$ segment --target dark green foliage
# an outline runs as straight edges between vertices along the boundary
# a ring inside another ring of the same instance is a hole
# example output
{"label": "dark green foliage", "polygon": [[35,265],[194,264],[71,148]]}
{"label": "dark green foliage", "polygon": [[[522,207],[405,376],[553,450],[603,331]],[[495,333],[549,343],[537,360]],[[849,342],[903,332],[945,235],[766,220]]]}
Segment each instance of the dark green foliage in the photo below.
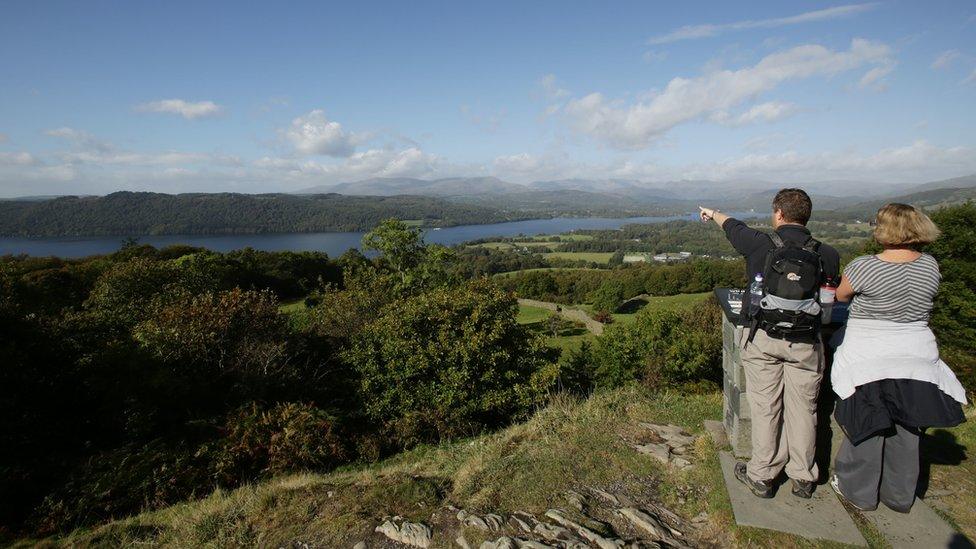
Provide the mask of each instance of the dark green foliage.
{"label": "dark green foliage", "polygon": [[597,289],[593,295],[592,307],[595,311],[613,313],[620,305],[623,301],[625,296],[625,292],[623,284],[621,280],[614,278],[607,278]]}
{"label": "dark green foliage", "polygon": [[622,290],[622,299],[629,299],[641,294],[659,296],[706,292],[718,287],[740,287],[744,285],[742,263],[738,261],[698,260],[689,262],[669,265],[635,265],[609,270],[569,270],[533,271],[506,276],[499,279],[498,284],[517,293],[519,297],[571,304],[593,302],[600,287],[605,284],[613,284],[615,293],[618,282]]}
{"label": "dark green foliage", "polygon": [[634,382],[641,382],[653,386],[672,386],[703,379],[718,381],[721,369],[721,353],[720,310],[712,298],[684,313],[668,310],[643,310],[637,314],[633,323],[609,326],[593,348],[594,373],[595,385],[599,387],[613,387]]}
{"label": "dark green foliage", "polygon": [[586,394],[593,388],[595,376],[593,358],[593,345],[585,340],[578,349],[570,351],[567,357],[560,362],[559,383],[561,389],[576,394]]}
{"label": "dark green foliage", "polygon": [[527,269],[541,268],[550,266],[550,262],[537,253],[538,249],[534,248],[532,252],[528,252],[501,250],[478,246],[465,246],[457,250],[459,260],[456,268],[464,278],[471,278],[500,273],[517,271]]}
{"label": "dark green foliage", "polygon": [[497,426],[530,410],[554,385],[556,374],[553,353],[516,323],[517,301],[486,281],[473,281],[461,287],[438,289],[393,303],[352,339],[352,345],[342,353],[343,359],[361,375],[360,393],[369,417],[380,424],[398,444],[407,445],[473,434],[485,428]]}
{"label": "dark green foliage", "polygon": [[505,214],[487,207],[454,203],[438,198],[415,196],[346,196],[335,194],[306,195],[271,194],[257,195],[225,193],[168,195],[155,192],[115,192],[102,197],[66,197],[36,201],[0,201],[0,236],[49,236],[161,234],[237,234],[348,231],[365,230],[394,215],[443,226],[465,223],[487,223],[531,218],[529,214]]}
{"label": "dark green foliage", "polygon": [[[555,356],[515,321],[516,300],[484,280],[459,285],[451,249],[423,244],[415,230],[390,220],[369,239],[384,255],[374,260],[348,252],[337,263],[318,253],[270,253],[246,249],[225,254],[184,247],[157,249],[131,241],[115,254],[78,260],[0,257],[0,471],[0,529],[27,529],[38,535],[63,530],[206,494],[218,486],[230,487],[264,476],[305,469],[325,470],[355,458],[373,459],[416,441],[461,435],[500,425],[525,414],[556,382]],[[384,404],[364,399],[362,372],[379,379],[384,367],[410,361],[414,354],[426,364],[422,402],[410,402],[416,395],[404,393],[392,416],[383,416]],[[340,360],[341,356],[370,355],[365,340],[388,353],[370,367]],[[280,312],[280,298],[307,295],[310,306],[292,313]],[[400,322],[415,331],[401,332]]]}
{"label": "dark green foliage", "polygon": [[347,456],[347,450],[336,426],[336,419],[312,404],[292,402],[279,404],[265,410],[253,403],[245,406],[229,415],[224,426],[224,436],[217,442],[213,444],[212,455],[207,456],[215,477],[221,485],[233,485],[258,476],[269,476],[290,471],[317,469],[329,469],[341,463]]}
{"label": "dark green foliage", "polygon": [[932,219],[942,231],[942,236],[935,242],[928,246],[926,250],[938,260],[943,278],[930,322],[931,327],[937,336],[945,359],[953,368],[969,391],[976,391],[976,203],[968,202],[962,205],[943,209],[933,214]]}

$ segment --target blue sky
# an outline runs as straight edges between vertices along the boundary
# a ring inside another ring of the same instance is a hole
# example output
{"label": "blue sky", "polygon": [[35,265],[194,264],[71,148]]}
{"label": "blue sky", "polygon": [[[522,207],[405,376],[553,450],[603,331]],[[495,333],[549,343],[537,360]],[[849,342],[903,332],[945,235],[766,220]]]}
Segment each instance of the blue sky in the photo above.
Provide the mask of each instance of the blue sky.
{"label": "blue sky", "polygon": [[4,2],[0,3],[0,196],[101,193],[117,190],[271,192],[380,176],[440,177],[492,175],[516,182],[577,177],[656,181],[698,179],[797,182],[841,179],[888,182],[923,181],[976,173],[976,5],[972,1],[845,3],[801,2],[494,2],[286,3],[218,2]]}

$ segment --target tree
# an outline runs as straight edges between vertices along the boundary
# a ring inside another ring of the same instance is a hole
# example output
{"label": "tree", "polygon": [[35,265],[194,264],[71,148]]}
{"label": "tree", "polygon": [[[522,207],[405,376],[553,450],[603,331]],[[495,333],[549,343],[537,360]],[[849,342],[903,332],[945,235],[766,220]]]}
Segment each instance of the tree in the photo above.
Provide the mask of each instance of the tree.
{"label": "tree", "polygon": [[375,228],[364,235],[362,239],[363,250],[371,251],[378,251],[393,271],[400,275],[401,280],[404,284],[408,281],[409,273],[421,263],[426,255],[426,249],[420,229],[409,226],[394,217],[382,222]]}
{"label": "tree", "polygon": [[932,219],[940,228],[942,235],[937,241],[928,246],[926,250],[938,260],[943,277],[932,314],[930,324],[939,341],[944,356],[970,391],[976,390],[976,303],[976,230],[976,204],[969,202],[961,205],[942,209],[932,215]]}
{"label": "tree", "polygon": [[150,353],[180,372],[212,382],[219,378],[232,379],[233,387],[242,393],[260,395],[271,387],[286,383],[297,374],[289,362],[287,320],[279,313],[277,300],[271,292],[234,290],[190,296],[158,308],[152,316],[135,327],[133,337]]}
{"label": "tree", "polygon": [[386,220],[363,237],[363,249],[381,252],[383,260],[400,279],[399,290],[404,293],[413,293],[448,283],[452,279],[451,268],[456,261],[455,252],[441,245],[425,245],[420,229],[411,227],[399,220],[392,218]]}
{"label": "tree", "polygon": [[357,334],[341,358],[360,374],[360,393],[367,415],[402,446],[476,433],[482,429],[497,426],[527,413],[554,385],[557,373],[555,353],[516,322],[518,306],[514,298],[485,280],[476,280],[459,287],[443,287],[395,302],[382,310],[377,319]]}
{"label": "tree", "polygon": [[603,282],[594,294],[593,303],[593,308],[595,311],[613,313],[621,304],[624,298],[624,288],[622,282],[617,278],[609,278]]}

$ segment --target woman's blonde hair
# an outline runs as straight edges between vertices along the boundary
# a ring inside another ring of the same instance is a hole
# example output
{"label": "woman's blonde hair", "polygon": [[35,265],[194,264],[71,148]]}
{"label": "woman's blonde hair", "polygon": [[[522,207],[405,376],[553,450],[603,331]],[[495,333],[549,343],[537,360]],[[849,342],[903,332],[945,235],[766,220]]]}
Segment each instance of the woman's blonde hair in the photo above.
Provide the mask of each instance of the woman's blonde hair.
{"label": "woman's blonde hair", "polygon": [[879,208],[874,233],[875,240],[884,247],[915,247],[933,242],[939,237],[940,231],[927,215],[914,206],[898,203],[891,203]]}

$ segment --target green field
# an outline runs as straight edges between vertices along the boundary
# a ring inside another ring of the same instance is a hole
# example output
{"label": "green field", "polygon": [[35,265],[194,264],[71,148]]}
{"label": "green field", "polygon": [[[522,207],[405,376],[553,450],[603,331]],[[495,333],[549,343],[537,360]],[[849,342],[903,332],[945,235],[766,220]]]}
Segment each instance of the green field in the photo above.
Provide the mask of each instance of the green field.
{"label": "green field", "polygon": [[556,259],[579,260],[604,264],[608,263],[611,258],[614,254],[613,252],[551,252],[549,253],[542,253],[543,257],[547,259]]}
{"label": "green field", "polygon": [[543,308],[524,305],[520,305],[517,320],[518,324],[530,324],[542,322],[548,318],[552,314],[552,311]]}
{"label": "green field", "polygon": [[[612,315],[616,323],[628,323],[633,321],[637,312],[641,310],[657,311],[664,310],[684,311],[707,298],[712,292],[681,294],[670,296],[652,296],[644,298],[636,298],[626,303]],[[592,306],[588,304],[583,304],[576,307],[592,313]]]}
{"label": "green field", "polygon": [[562,271],[585,270],[605,270],[603,269],[588,267],[543,267],[539,268],[525,269],[494,274],[493,277],[498,277],[515,276],[520,273],[524,273],[538,271]]}

